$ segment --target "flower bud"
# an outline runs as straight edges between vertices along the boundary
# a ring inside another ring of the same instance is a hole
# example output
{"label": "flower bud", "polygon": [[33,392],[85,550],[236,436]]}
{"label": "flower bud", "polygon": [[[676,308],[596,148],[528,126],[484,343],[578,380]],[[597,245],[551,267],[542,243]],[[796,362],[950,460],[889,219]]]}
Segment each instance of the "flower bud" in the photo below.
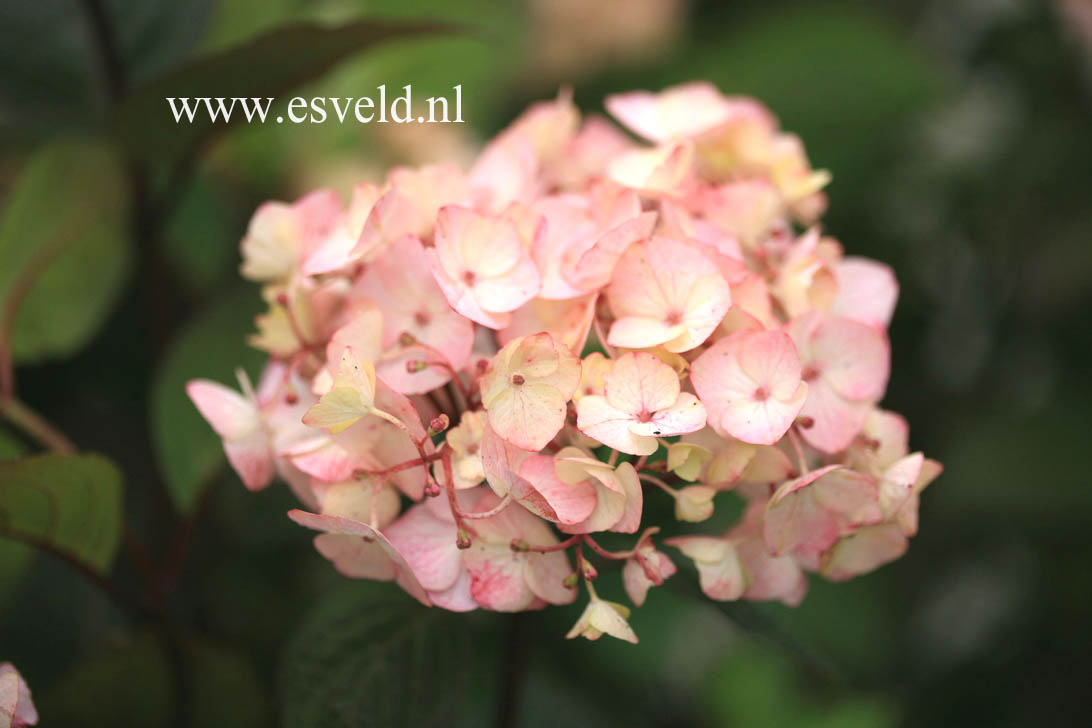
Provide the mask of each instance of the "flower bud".
{"label": "flower bud", "polygon": [[428,431],[430,437],[446,430],[450,424],[450,419],[447,414],[442,413],[430,420]]}
{"label": "flower bud", "polygon": [[714,508],[713,499],[717,491],[713,487],[697,485],[684,488],[676,493],[675,515],[678,520],[690,522],[701,522],[712,516]]}
{"label": "flower bud", "polygon": [[460,527],[457,532],[456,545],[458,549],[463,550],[470,548],[471,544],[471,539],[469,534],[465,529]]}

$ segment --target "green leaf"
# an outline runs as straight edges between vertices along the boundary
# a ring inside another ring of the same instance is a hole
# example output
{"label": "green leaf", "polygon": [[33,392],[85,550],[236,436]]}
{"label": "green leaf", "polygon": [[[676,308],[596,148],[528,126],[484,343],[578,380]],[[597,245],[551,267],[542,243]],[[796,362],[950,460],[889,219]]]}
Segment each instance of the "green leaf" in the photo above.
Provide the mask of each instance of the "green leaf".
{"label": "green leaf", "polygon": [[[23,574],[28,566],[33,555],[32,549],[26,545],[3,539],[0,543],[0,613],[4,610],[21,580]],[[0,428],[0,461],[11,460],[22,454],[24,450],[21,442],[4,430]]]}
{"label": "green leaf", "polygon": [[197,411],[185,392],[186,381],[196,378],[207,378],[238,388],[233,371],[241,366],[254,378],[265,358],[263,354],[245,345],[245,338],[253,329],[253,318],[262,306],[257,290],[246,285],[224,297],[214,306],[200,313],[185,326],[169,347],[153,379],[151,394],[151,428],[155,452],[174,504],[183,513],[189,513],[197,503],[198,497],[225,461],[221,440]]}
{"label": "green leaf", "polygon": [[140,160],[173,165],[216,134],[224,131],[239,120],[246,124],[244,115],[233,115],[231,124],[211,121],[207,114],[200,114],[191,124],[186,120],[176,123],[167,98],[221,97],[274,98],[320,76],[350,55],[390,39],[438,32],[446,28],[437,24],[357,21],[334,28],[311,23],[299,23],[276,29],[229,50],[204,56],[181,68],[153,80],[130,95],[119,111],[116,120],[117,136],[133,155]]}
{"label": "green leaf", "polygon": [[27,164],[0,217],[0,342],[10,334],[12,351],[19,362],[69,355],[86,344],[103,322],[117,298],[128,267],[129,249],[126,240],[127,191],[115,156],[103,146],[87,142],[68,141],[40,148]]}
{"label": "green leaf", "polygon": [[0,535],[48,550],[75,561],[100,574],[109,571],[120,541],[122,513],[122,486],[120,473],[110,461],[96,454],[74,455],[44,454],[0,463]]}
{"label": "green leaf", "polygon": [[280,686],[284,725],[302,728],[337,728],[454,725],[461,703],[472,654],[466,616],[420,607],[390,584],[350,583],[330,593],[298,629],[282,655]]}
{"label": "green leaf", "polygon": [[[35,694],[44,725],[63,725],[75,728],[124,725],[130,728],[151,728],[167,725],[179,725],[173,719],[179,714],[189,717],[181,725],[194,726],[228,726],[246,728],[269,725],[265,696],[252,664],[242,656],[211,644],[194,640],[180,640],[176,655],[171,656],[169,645],[153,635],[142,635],[110,652],[80,662],[49,690]],[[172,674],[171,661],[175,659],[184,672],[181,681]],[[187,692],[173,697],[176,686],[181,686]]]}

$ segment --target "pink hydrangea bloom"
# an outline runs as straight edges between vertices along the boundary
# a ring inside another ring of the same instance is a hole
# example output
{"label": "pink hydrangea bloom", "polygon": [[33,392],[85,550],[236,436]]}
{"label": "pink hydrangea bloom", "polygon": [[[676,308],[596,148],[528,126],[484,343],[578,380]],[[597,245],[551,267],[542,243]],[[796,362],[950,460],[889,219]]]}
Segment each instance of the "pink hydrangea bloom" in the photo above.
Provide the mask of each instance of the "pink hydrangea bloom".
{"label": "pink hydrangea bloom", "polygon": [[[908,423],[879,407],[891,366],[887,332],[899,293],[894,273],[882,263],[848,255],[820,225],[829,173],[811,168],[803,143],[757,100],[723,95],[709,83],[695,82],[657,92],[637,91],[608,97],[606,107],[628,132],[601,117],[582,118],[568,90],[530,108],[485,145],[472,163],[392,168],[382,181],[359,183],[347,202],[322,189],[291,204],[269,202],[257,209],[242,243],[243,276],[260,283],[267,307],[249,341],[271,357],[256,391],[241,377],[241,393],[205,379],[188,383],[189,398],[223,441],[226,456],[248,489],[284,479],[303,506],[288,515],[313,531],[315,548],[346,576],[393,581],[420,603],[454,611],[517,611],[571,603],[582,588],[590,601],[567,637],[636,639],[629,606],[601,599],[595,585],[614,563],[633,606],[680,569],[659,547],[677,547],[712,600],[774,600],[796,606],[807,593],[809,573],[836,582],[863,574],[903,554],[919,528],[919,500],[943,468],[911,447]],[[729,527],[713,516],[734,501],[744,516]],[[610,551],[598,542],[605,532],[623,547]]]}
{"label": "pink hydrangea bloom", "polygon": [[13,665],[8,662],[2,662],[0,666],[0,726],[15,728],[21,728],[37,725],[39,719],[38,714],[31,698],[31,692],[23,678]]}

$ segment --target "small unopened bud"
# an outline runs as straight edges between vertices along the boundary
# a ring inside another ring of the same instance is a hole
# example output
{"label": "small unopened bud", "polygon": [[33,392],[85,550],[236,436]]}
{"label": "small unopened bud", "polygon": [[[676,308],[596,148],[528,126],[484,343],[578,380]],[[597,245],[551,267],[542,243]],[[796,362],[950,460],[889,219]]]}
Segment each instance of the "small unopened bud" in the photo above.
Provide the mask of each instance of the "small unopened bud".
{"label": "small unopened bud", "polygon": [[428,429],[429,436],[437,434],[446,430],[450,424],[450,419],[447,414],[441,413],[430,421]]}
{"label": "small unopened bud", "polygon": [[287,306],[289,302],[289,298],[286,292],[279,292],[276,297],[276,301],[279,305],[283,306]]}
{"label": "small unopened bud", "polygon": [[409,332],[402,332],[399,337],[399,343],[403,346],[409,347],[414,345],[418,342],[415,336]]}
{"label": "small unopened bud", "polygon": [[562,583],[565,588],[575,588],[579,580],[579,573],[573,572],[565,577]]}
{"label": "small unopened bud", "polygon": [[478,359],[475,364],[475,366],[479,374],[484,374],[488,368],[489,364],[488,359]]}
{"label": "small unopened bud", "polygon": [[582,560],[581,570],[584,578],[590,581],[596,579],[598,576],[598,571],[591,563],[586,560]]}
{"label": "small unopened bud", "polygon": [[813,417],[808,416],[805,416],[798,418],[797,423],[801,428],[805,429],[809,429],[814,426],[815,422]]}
{"label": "small unopened bud", "polygon": [[676,492],[675,515],[678,520],[690,522],[701,522],[712,516],[714,509],[713,499],[717,491],[709,486],[699,485],[695,486],[689,486]]}
{"label": "small unopened bud", "polygon": [[433,481],[426,485],[424,492],[427,497],[436,497],[440,495],[442,491],[438,483]]}
{"label": "small unopened bud", "polygon": [[469,534],[464,528],[459,528],[457,532],[456,545],[458,549],[463,550],[470,548],[471,544],[471,539]]}
{"label": "small unopened bud", "polygon": [[513,538],[510,545],[511,550],[517,552],[525,552],[529,550],[529,546],[524,540],[517,538]]}

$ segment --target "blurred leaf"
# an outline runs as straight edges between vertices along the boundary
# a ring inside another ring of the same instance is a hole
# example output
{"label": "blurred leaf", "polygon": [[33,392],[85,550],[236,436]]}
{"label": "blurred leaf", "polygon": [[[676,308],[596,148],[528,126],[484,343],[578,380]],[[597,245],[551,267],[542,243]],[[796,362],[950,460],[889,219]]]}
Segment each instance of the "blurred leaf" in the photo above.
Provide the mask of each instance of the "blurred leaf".
{"label": "blurred leaf", "polygon": [[225,461],[221,440],[200,415],[185,393],[185,382],[195,378],[207,378],[235,387],[234,370],[241,366],[253,376],[264,361],[264,355],[246,346],[244,337],[252,331],[254,315],[260,310],[261,302],[257,291],[249,287],[241,287],[198,315],[182,329],[169,347],[153,379],[151,393],[151,424],[153,441],[159,464],[176,507],[185,514],[192,510],[202,489]]}
{"label": "blurred leaf", "polygon": [[[176,656],[169,657],[165,643],[150,635],[143,635],[107,654],[97,656],[79,663],[48,691],[35,693],[43,724],[93,728],[104,726],[126,726],[130,728],[152,728],[173,724],[179,713],[189,717],[184,726],[228,726],[244,728],[268,725],[264,695],[253,666],[242,656],[205,642],[183,641]],[[182,680],[176,683],[169,660],[177,659],[185,672]],[[179,686],[187,691],[175,701],[174,692]]]}
{"label": "blurred leaf", "polygon": [[168,264],[193,292],[203,294],[219,281],[230,275],[234,279],[237,275],[235,268],[238,258],[236,222],[230,213],[231,201],[224,199],[225,191],[214,177],[199,174],[188,186],[168,222],[163,236],[164,252]]}
{"label": "blurred leaf", "polygon": [[62,128],[69,128],[87,122],[91,116],[95,89],[92,79],[89,42],[84,14],[76,11],[71,0],[37,0],[33,2],[12,2],[0,4],[0,68],[5,69],[0,78],[0,144],[14,146],[21,145]]}
{"label": "blurred leaf", "polygon": [[0,429],[0,461],[13,459],[23,453],[25,449],[20,441],[13,435],[3,429]]}
{"label": "blurred leaf", "polygon": [[[8,2],[0,4],[0,85],[0,145],[17,147],[46,138],[60,130],[86,127],[98,122],[108,103],[100,67],[100,50],[96,48],[84,3],[71,0],[35,0],[31,2]],[[141,80],[168,67],[199,41],[212,0],[189,0],[183,4],[172,0],[113,0],[102,3],[129,80]]]}
{"label": "blurred leaf", "polygon": [[[19,543],[3,538],[0,542],[0,613],[5,608],[29,563],[33,553],[32,549],[24,544]],[[0,461],[11,460],[22,454],[24,449],[20,441],[0,428]]]}
{"label": "blurred leaf", "polygon": [[122,513],[121,506],[122,486],[120,473],[110,461],[96,454],[78,455],[44,454],[0,463],[0,535],[54,552],[78,562],[100,574],[108,571],[120,542]]}
{"label": "blurred leaf", "polygon": [[[204,56],[181,68],[155,79],[136,91],[124,102],[116,120],[118,136],[134,156],[141,160],[172,165],[213,136],[226,130],[231,124],[213,122],[206,113],[196,116],[194,122],[175,123],[167,98],[222,97],[275,97],[320,76],[348,56],[387,40],[443,31],[446,27],[435,24],[405,24],[359,21],[336,27],[326,27],[310,23],[300,23],[276,29],[229,50]],[[232,115],[233,123],[246,116]]]}
{"label": "blurred leaf", "polygon": [[296,632],[282,655],[280,685],[283,724],[295,728],[334,728],[366,726],[387,727],[453,725],[463,699],[467,661],[473,657],[465,617],[419,606],[390,584],[351,583],[330,592]]}
{"label": "blurred leaf", "polygon": [[780,653],[754,645],[743,644],[738,646],[707,674],[703,694],[708,710],[716,725],[795,726],[803,728],[887,728],[897,724],[897,715],[888,702],[878,698],[864,698],[851,693],[828,695],[818,694],[804,685],[800,671]]}
{"label": "blurred leaf", "polygon": [[63,142],[44,147],[28,162],[0,217],[0,342],[9,329],[16,360],[31,361],[71,354],[87,343],[110,312],[128,268],[129,250],[126,239],[125,216],[127,195],[119,166],[110,151],[102,146],[84,142]]}

